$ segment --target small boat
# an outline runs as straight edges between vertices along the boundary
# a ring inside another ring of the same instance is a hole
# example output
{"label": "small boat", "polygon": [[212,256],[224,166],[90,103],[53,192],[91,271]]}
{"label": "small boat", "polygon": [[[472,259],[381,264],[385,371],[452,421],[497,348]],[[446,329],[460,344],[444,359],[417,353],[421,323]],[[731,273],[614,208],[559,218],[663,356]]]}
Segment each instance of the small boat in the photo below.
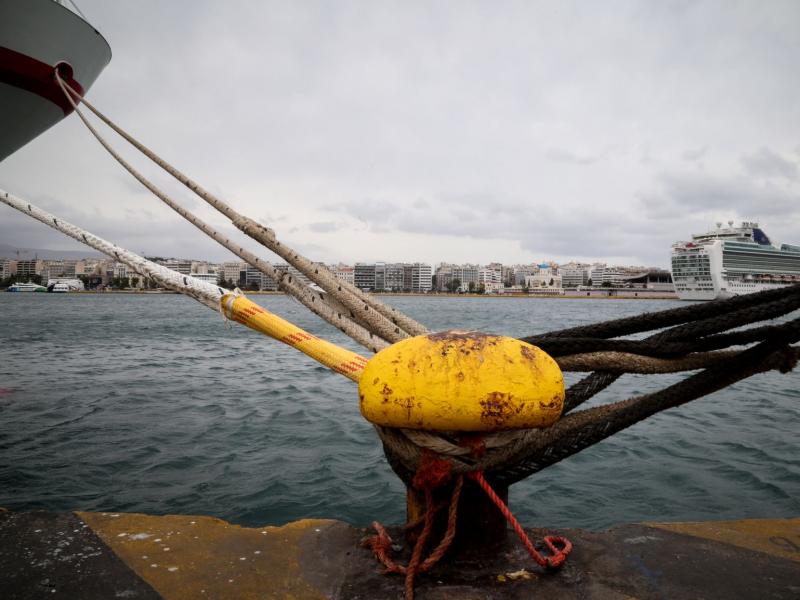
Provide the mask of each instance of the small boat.
{"label": "small boat", "polygon": [[68,293],[71,289],[68,284],[62,282],[58,282],[48,287],[47,291],[53,293]]}
{"label": "small boat", "polygon": [[48,290],[46,288],[40,285],[33,283],[16,283],[7,288],[6,292],[45,292]]}
{"label": "small boat", "polygon": [[56,68],[65,81],[83,96],[111,59],[111,50],[106,40],[87,21],[60,2],[53,0],[1,0],[0,5],[0,122],[0,162],[4,159],[72,112],[73,108],[55,79],[54,72]]}

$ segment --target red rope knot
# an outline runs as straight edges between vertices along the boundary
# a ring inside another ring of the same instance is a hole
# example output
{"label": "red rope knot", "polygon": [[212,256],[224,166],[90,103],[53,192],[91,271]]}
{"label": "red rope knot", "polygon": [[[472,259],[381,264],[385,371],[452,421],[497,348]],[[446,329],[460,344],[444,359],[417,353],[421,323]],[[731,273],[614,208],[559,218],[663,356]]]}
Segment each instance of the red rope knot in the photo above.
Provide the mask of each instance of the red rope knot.
{"label": "red rope knot", "polygon": [[432,451],[425,449],[422,453],[421,459],[412,483],[415,488],[422,491],[431,491],[448,483],[451,477],[452,468],[452,464],[449,460],[441,459]]}
{"label": "red rope knot", "polygon": [[483,434],[475,434],[465,433],[460,436],[458,440],[460,446],[468,448],[471,450],[471,456],[474,458],[482,458],[485,454],[487,450]]}

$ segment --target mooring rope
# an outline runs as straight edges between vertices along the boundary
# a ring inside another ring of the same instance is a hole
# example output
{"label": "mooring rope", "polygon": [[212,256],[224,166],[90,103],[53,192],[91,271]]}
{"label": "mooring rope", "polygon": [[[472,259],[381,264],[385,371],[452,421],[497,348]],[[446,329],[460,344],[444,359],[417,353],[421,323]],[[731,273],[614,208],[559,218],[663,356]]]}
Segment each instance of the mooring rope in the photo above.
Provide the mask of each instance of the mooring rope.
{"label": "mooring rope", "polygon": [[368,360],[353,352],[311,334],[254,303],[237,291],[231,292],[213,284],[173,271],[103,239],[81,228],[51,214],[0,189],[0,201],[93,248],[119,261],[141,275],[149,277],[163,286],[194,298],[215,311],[221,310],[226,317],[295,348],[324,365],[352,380],[358,381]]}
{"label": "mooring rope", "polygon": [[261,259],[221,234],[188,210],[182,207],[119,155],[89,122],[67,91],[67,86],[56,73],[57,80],[79,117],[92,134],[113,158],[136,179],[164,203],[218,243],[273,280],[280,289],[296,299],[315,314],[336,327],[355,341],[373,352],[388,346],[388,342],[365,328],[353,319],[353,313],[323,293],[314,290],[309,286],[303,284],[289,273],[276,268],[269,262]]}
{"label": "mooring rope", "polygon": [[228,218],[238,228],[246,234],[277,254],[326,291],[356,315],[357,319],[371,331],[385,340],[394,342],[409,336],[427,333],[427,328],[410,317],[345,281],[339,279],[323,265],[316,264],[292,248],[277,240],[274,231],[239,213],[161,158],[117,125],[65,83],[56,72],[57,78],[65,94],[71,102],[79,101],[86,105],[93,113],[127,141],[155,163]]}
{"label": "mooring rope", "polygon": [[[406,481],[412,477],[426,448],[453,461],[454,473],[465,473],[479,470],[487,472],[491,480],[508,485],[574,454],[660,411],[675,407],[728,386],[757,373],[773,370],[787,372],[795,367],[800,354],[800,348],[791,345],[800,340],[800,317],[772,327],[762,342],[745,350],[728,352],[723,357],[716,353],[705,355],[703,361],[713,356],[702,371],[657,392],[565,415],[553,425],[544,429],[501,432],[484,436],[487,451],[481,459],[471,460],[469,449],[461,448],[456,439],[440,436],[435,441],[415,431],[382,428],[378,429],[392,468]],[[685,367],[697,367],[696,356],[673,360]],[[791,298],[797,291],[784,290],[783,295]],[[596,375],[616,378],[618,374],[597,373]],[[578,355],[569,360],[584,360]],[[776,297],[770,292],[766,300]],[[792,303],[787,301],[786,307],[789,311]]]}

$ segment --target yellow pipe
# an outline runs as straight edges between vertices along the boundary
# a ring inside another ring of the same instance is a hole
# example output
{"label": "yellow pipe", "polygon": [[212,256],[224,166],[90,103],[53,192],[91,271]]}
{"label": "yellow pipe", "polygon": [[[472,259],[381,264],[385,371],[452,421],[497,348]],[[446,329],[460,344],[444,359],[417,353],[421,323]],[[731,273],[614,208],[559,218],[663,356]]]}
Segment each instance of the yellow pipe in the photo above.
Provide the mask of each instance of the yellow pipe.
{"label": "yellow pipe", "polygon": [[352,380],[358,382],[368,361],[365,357],[315,336],[272,313],[243,296],[230,293],[222,296],[221,305],[224,313],[228,318],[295,348],[322,364]]}

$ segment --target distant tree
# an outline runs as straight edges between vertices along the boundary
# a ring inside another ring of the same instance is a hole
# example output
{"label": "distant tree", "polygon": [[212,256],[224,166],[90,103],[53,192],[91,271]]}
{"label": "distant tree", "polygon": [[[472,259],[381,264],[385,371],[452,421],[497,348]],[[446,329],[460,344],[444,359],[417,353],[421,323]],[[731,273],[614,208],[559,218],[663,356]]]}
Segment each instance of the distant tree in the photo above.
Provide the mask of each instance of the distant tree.
{"label": "distant tree", "polygon": [[234,280],[228,279],[226,284],[224,287],[228,288],[226,289],[232,290],[236,287],[233,281]]}
{"label": "distant tree", "polygon": [[251,283],[247,285],[247,290],[252,291],[259,291],[260,287],[258,283],[254,282]]}
{"label": "distant tree", "polygon": [[140,280],[138,277],[134,277],[132,278],[131,279],[131,287],[136,288],[137,288]]}
{"label": "distant tree", "polygon": [[554,278],[551,278],[549,281],[549,286],[551,286],[551,288],[554,284]]}
{"label": "distant tree", "polygon": [[474,281],[470,281],[468,284],[468,289],[469,293],[474,293],[475,291],[475,283]]}
{"label": "distant tree", "polygon": [[527,284],[522,287],[523,294],[524,293],[529,293],[530,289],[528,285]]}
{"label": "distant tree", "polygon": [[591,278],[589,278],[587,282],[588,287],[593,285],[593,282]]}
{"label": "distant tree", "polygon": [[609,281],[604,281],[601,285],[601,287],[605,288],[609,288],[612,287],[612,283]]}
{"label": "distant tree", "polygon": [[120,279],[120,286],[122,289],[126,289],[130,287],[130,281],[129,277],[124,277]]}
{"label": "distant tree", "polygon": [[478,285],[477,289],[477,293],[480,294],[484,294],[486,290],[486,287],[484,283],[482,282]]}
{"label": "distant tree", "polygon": [[43,280],[41,275],[35,274],[30,277],[30,281],[38,285],[41,285],[42,281]]}
{"label": "distant tree", "polygon": [[456,278],[451,280],[451,281],[447,283],[447,289],[450,293],[454,293],[458,291],[461,286],[461,282],[460,279]]}

